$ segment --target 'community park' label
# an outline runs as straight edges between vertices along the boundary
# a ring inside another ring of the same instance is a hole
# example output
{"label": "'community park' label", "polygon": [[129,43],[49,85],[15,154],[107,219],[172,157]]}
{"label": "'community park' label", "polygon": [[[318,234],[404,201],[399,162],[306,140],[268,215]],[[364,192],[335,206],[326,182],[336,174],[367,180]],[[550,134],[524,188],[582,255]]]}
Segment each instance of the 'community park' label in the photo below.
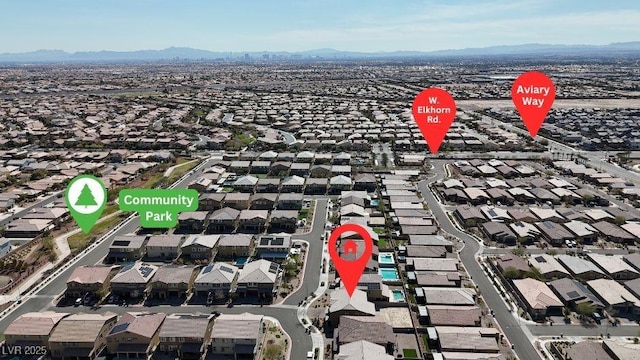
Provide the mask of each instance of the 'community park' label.
{"label": "'community park' label", "polygon": [[143,228],[170,228],[177,225],[177,218],[179,213],[187,211],[195,211],[198,207],[198,199],[199,195],[197,191],[193,189],[124,189],[119,192],[119,202],[120,210],[138,212],[140,216],[140,223]]}

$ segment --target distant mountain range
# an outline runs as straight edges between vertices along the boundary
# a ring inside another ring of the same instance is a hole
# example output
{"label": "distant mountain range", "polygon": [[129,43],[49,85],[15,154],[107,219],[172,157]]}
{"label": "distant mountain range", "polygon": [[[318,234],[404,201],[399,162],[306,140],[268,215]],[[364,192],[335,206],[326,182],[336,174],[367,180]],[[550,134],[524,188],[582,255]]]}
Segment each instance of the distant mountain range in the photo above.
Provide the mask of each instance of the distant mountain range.
{"label": "distant mountain range", "polygon": [[613,43],[606,45],[563,45],[529,44],[510,46],[495,46],[479,48],[454,49],[424,52],[418,51],[364,52],[342,51],[328,48],[297,52],[216,52],[185,47],[172,47],[161,50],[146,50],[119,52],[115,51],[102,51],[69,53],[61,50],[43,50],[21,53],[0,53],[0,62],[7,63],[58,62],[116,62],[139,61],[186,60],[235,60],[298,59],[302,60],[307,59],[374,59],[429,58],[489,56],[575,56],[579,57],[600,56],[640,55],[640,41],[636,42]]}

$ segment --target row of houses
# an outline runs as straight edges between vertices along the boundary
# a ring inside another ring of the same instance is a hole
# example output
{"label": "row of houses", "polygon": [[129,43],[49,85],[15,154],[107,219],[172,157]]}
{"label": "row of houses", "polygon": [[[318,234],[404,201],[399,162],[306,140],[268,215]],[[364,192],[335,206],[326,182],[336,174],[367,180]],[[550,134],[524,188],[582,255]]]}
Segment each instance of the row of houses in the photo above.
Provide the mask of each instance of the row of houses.
{"label": "row of houses", "polygon": [[127,262],[141,260],[150,260],[157,261],[174,260],[180,257],[192,260],[236,260],[240,258],[246,258],[254,255],[261,258],[276,259],[286,258],[292,246],[291,235],[286,233],[263,234],[254,239],[254,235],[239,233],[234,234],[192,235],[152,235],[148,236],[134,235],[116,236],[109,247],[109,251],[106,257],[107,262]]}
{"label": "row of houses", "polygon": [[462,206],[455,209],[454,215],[461,224],[466,227],[478,226],[479,230],[489,239],[500,243],[511,244],[518,242],[532,242],[542,238],[552,245],[559,246],[568,242],[593,243],[599,239],[617,243],[632,244],[639,239],[636,235],[640,235],[640,227],[636,221],[640,220],[634,213],[616,208],[589,208],[585,209],[573,208],[543,208],[535,207],[515,209],[490,206],[472,207]]}
{"label": "row of houses", "polygon": [[509,280],[518,294],[521,302],[535,320],[551,315],[562,315],[563,306],[574,310],[578,304],[586,302],[592,304],[596,310],[614,310],[621,314],[640,314],[640,255],[634,254],[621,256],[589,253],[586,258],[566,255],[553,256],[546,254],[532,255],[527,259],[511,254],[502,255],[495,262],[498,271],[504,274],[509,270],[518,272],[523,276],[530,273],[534,267],[545,282],[530,278]]}
{"label": "row of houses", "polygon": [[[297,227],[300,212],[297,210],[283,210],[251,209],[239,210],[229,207],[224,207],[214,211],[181,212],[178,218],[178,231],[188,233],[198,233],[205,232],[211,234],[230,233],[234,232],[253,233],[261,233],[267,230],[274,232],[294,232]],[[256,207],[261,208],[266,207],[273,202],[267,197],[261,197],[256,202]]]}
{"label": "row of houses", "polygon": [[251,175],[243,175],[239,176],[234,173],[211,174],[207,173],[190,183],[188,187],[197,190],[202,193],[223,191],[222,185],[228,187],[235,192],[246,193],[301,193],[313,195],[338,194],[342,191],[353,190],[367,190],[375,189],[375,177],[371,174],[358,174],[353,178],[349,175],[342,174],[329,177],[306,177],[309,171],[305,170],[293,175],[277,177],[259,177]]}
{"label": "row of houses", "polygon": [[158,266],[140,262],[131,263],[123,266],[84,266],[74,269],[67,281],[66,296],[86,300],[103,298],[107,293],[125,299],[139,299],[146,296],[155,299],[166,300],[170,298],[183,299],[190,294],[197,296],[206,296],[209,302],[226,300],[232,292],[242,297],[271,298],[280,279],[280,266],[276,263],[262,259],[245,263],[242,268],[223,262],[217,262],[204,266],[172,265]]}
{"label": "row of houses", "polygon": [[218,317],[207,314],[171,314],[144,312],[129,312],[119,316],[112,312],[98,313],[82,313],[72,314],[47,311],[46,312],[26,313],[15,319],[4,331],[6,346],[45,346],[52,359],[94,359],[108,354],[118,358],[150,358],[157,353],[167,353],[182,359],[204,359],[207,355],[218,356],[228,356],[233,359],[254,359],[264,336],[266,324],[263,316],[246,313],[234,315],[224,313]]}
{"label": "row of houses", "polygon": [[[499,331],[482,327],[483,310],[478,305],[475,290],[464,287],[459,261],[453,252],[454,244],[436,233],[437,226],[429,211],[422,207],[422,200],[410,186],[407,175],[391,174],[380,177],[381,191],[379,200],[369,194],[348,192],[342,194],[339,210],[342,224],[357,223],[368,229],[376,245],[352,296],[348,296],[343,288],[339,287],[331,293],[331,303],[326,315],[326,321],[335,328],[333,347],[338,356],[347,348],[373,344],[377,345],[376,356],[385,359],[398,354],[398,348],[403,346],[404,336],[415,331],[413,325],[387,319],[388,314],[395,312],[395,319],[402,319],[403,311],[413,311],[405,305],[408,298],[414,298],[417,304],[417,313],[408,316],[418,318],[421,330],[429,335],[424,338],[436,359],[472,359],[480,353],[500,359],[504,358],[498,347]],[[378,223],[377,209],[370,204],[376,200],[382,201],[394,229],[394,238],[407,240],[407,245],[398,246],[396,251],[389,245],[379,245],[381,238],[373,229],[384,224]],[[360,257],[364,245],[357,235],[348,233],[341,236],[338,248],[342,258]],[[400,270],[405,273],[407,277],[400,277]],[[466,341],[459,341],[459,337],[465,337]]]}

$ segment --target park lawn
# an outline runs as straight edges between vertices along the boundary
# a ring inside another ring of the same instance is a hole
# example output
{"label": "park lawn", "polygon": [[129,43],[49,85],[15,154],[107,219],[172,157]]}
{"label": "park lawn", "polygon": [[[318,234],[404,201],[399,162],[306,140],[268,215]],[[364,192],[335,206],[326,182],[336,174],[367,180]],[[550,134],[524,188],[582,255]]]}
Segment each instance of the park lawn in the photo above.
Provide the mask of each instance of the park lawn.
{"label": "park lawn", "polygon": [[73,235],[68,238],[69,246],[71,250],[84,249],[88,244],[91,238],[96,237],[96,238],[107,232],[109,230],[123,220],[118,216],[113,216],[113,217],[96,224],[91,230],[90,232],[86,234],[82,232]]}
{"label": "park lawn", "polygon": [[106,206],[102,214],[101,213],[101,218],[104,217],[105,217],[119,210],[119,205],[117,204],[112,204]]}
{"label": "park lawn", "polygon": [[377,245],[379,247],[386,247],[388,244],[389,243],[385,240],[378,240]]}
{"label": "park lawn", "polygon": [[160,173],[155,174],[148,179],[141,188],[145,189],[151,189],[156,187],[160,182],[163,178],[163,172],[158,172]]}

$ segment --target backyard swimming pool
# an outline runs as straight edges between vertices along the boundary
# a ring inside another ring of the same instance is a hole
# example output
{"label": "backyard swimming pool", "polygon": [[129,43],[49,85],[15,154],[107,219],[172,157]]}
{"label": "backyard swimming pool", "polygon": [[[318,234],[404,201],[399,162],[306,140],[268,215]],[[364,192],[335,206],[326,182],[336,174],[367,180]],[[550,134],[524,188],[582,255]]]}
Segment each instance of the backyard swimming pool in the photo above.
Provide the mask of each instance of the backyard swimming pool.
{"label": "backyard swimming pool", "polygon": [[392,300],[395,302],[404,302],[405,300],[403,292],[400,290],[392,290]]}
{"label": "backyard swimming pool", "polygon": [[399,279],[398,273],[396,269],[381,269],[383,268],[379,269],[379,273],[383,280],[384,281],[398,281]]}
{"label": "backyard swimming pool", "polygon": [[394,253],[380,253],[378,257],[378,263],[379,263],[381,267],[387,267],[391,266],[395,267]]}

